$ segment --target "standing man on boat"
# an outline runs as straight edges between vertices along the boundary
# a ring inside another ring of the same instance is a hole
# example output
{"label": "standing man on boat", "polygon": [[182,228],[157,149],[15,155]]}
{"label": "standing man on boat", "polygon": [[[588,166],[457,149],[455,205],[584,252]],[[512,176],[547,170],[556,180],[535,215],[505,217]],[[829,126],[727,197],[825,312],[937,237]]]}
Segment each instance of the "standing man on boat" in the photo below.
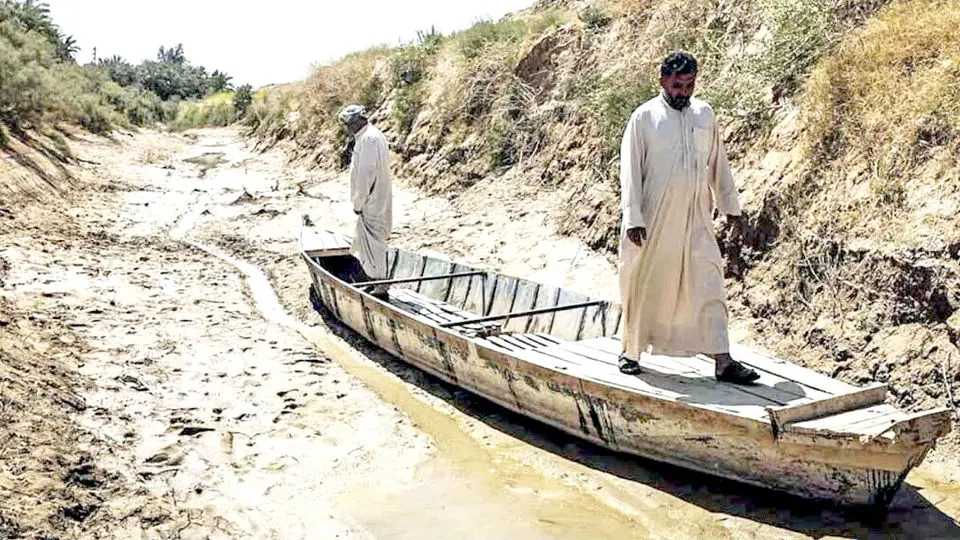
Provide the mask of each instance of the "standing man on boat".
{"label": "standing man on boat", "polygon": [[714,359],[717,380],[740,384],[753,383],[760,375],[734,360],[729,353],[728,321],[721,256],[710,217],[715,206],[739,231],[741,215],[737,192],[714,113],[709,104],[693,97],[698,65],[694,57],[682,51],[666,56],[661,65],[661,93],[640,106],[630,117],[622,140],[620,171],[622,203],[622,222],[620,244],[620,287],[625,317],[622,336],[624,349],[619,362],[621,371],[628,374],[640,373],[639,359],[642,352],[688,356],[702,353]]}
{"label": "standing man on boat", "polygon": [[[354,139],[350,168],[351,200],[354,212],[358,217],[351,254],[359,260],[361,269],[354,281],[382,280],[387,278],[387,244],[392,228],[392,177],[389,166],[389,152],[387,140],[377,127],[369,123],[365,108],[360,105],[349,105],[340,112],[339,117],[345,128]],[[374,286],[372,294],[382,299],[387,299],[387,287],[383,285]]]}

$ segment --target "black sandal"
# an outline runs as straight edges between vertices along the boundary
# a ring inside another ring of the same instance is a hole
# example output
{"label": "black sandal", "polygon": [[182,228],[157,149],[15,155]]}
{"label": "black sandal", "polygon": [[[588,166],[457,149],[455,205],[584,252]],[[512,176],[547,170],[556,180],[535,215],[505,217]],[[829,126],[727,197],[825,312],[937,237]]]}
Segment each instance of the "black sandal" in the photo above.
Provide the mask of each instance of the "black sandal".
{"label": "black sandal", "polygon": [[639,365],[636,361],[630,359],[625,356],[621,355],[619,358],[619,369],[622,373],[630,375],[636,375],[641,373],[641,369]]}
{"label": "black sandal", "polygon": [[740,385],[749,385],[761,377],[757,372],[744,366],[738,362],[734,362],[726,367],[722,372],[716,374],[716,380],[723,382],[727,382]]}

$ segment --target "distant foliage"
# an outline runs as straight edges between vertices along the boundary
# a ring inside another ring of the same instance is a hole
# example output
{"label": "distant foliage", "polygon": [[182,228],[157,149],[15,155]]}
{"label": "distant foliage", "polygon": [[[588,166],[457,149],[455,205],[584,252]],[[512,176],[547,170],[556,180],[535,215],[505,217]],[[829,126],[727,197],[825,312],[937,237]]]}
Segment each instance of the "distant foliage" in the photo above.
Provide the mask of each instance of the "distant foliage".
{"label": "distant foliage", "polygon": [[844,39],[835,50],[816,66],[806,84],[804,108],[806,143],[817,167],[834,166],[844,171],[853,163],[866,163],[870,185],[881,203],[895,206],[903,203],[908,184],[918,176],[916,172],[921,166],[928,167],[927,174],[940,169],[939,178],[955,183],[959,169],[956,157],[960,151],[960,60],[960,4],[956,1],[917,0],[890,5],[860,30]]}
{"label": "distant foliage", "polygon": [[233,104],[236,111],[236,117],[239,119],[245,116],[253,100],[252,85],[246,84],[239,87],[234,94],[233,99]]}
{"label": "distant foliage", "polygon": [[235,95],[229,91],[213,94],[201,100],[181,104],[176,119],[170,123],[171,129],[180,130],[202,127],[220,127],[229,125],[235,122],[238,116],[234,101]]}
{"label": "distant foliage", "polygon": [[232,77],[220,71],[214,71],[210,77],[210,89],[214,92],[220,92],[231,91],[233,90]]}
{"label": "distant foliage", "polygon": [[540,35],[549,29],[558,27],[572,19],[571,15],[562,10],[556,9],[546,11],[529,18],[511,18],[498,21],[481,21],[452,37],[456,42],[459,53],[467,58],[479,58],[490,46],[501,46],[505,44],[519,44],[532,35]]}
{"label": "distant foliage", "polygon": [[[180,103],[186,99],[197,99],[232,88],[232,77],[219,71],[208,74],[205,68],[191,65],[187,60],[182,45],[159,49],[157,59],[135,66],[117,55],[81,67],[74,61],[78,50],[74,37],[64,35],[50,17],[49,8],[45,2],[0,0],[0,122],[4,127],[0,145],[5,144],[7,134],[22,134],[27,128],[55,134],[54,127],[61,123],[77,124],[94,133],[106,133],[117,127],[145,126],[177,119]],[[232,92],[228,98],[229,114],[224,114],[221,106],[216,114],[198,115],[222,126],[225,118],[235,118]],[[53,142],[60,147],[66,142],[58,139]]]}
{"label": "distant foliage", "polygon": [[[137,73],[138,83],[146,89],[156,93],[162,100],[179,99],[199,99],[213,91],[214,85],[213,77],[201,66],[194,66],[185,59],[182,44],[168,49],[161,47],[158,52],[156,61],[145,61],[137,67]],[[224,74],[217,72],[219,82],[223,80]]]}
{"label": "distant foliage", "polygon": [[45,2],[38,2],[34,0],[15,1],[11,0],[3,0],[0,4],[0,21],[10,20],[15,21],[21,30],[38,34],[47,40],[54,48],[56,56],[63,61],[74,62],[76,55],[79,50],[73,37],[63,34],[60,29],[53,21],[50,15],[49,5]]}
{"label": "distant foliage", "polygon": [[139,75],[135,66],[134,66],[119,56],[115,55],[107,59],[99,59],[97,65],[105,71],[107,75],[112,81],[121,86],[132,86],[139,83]]}

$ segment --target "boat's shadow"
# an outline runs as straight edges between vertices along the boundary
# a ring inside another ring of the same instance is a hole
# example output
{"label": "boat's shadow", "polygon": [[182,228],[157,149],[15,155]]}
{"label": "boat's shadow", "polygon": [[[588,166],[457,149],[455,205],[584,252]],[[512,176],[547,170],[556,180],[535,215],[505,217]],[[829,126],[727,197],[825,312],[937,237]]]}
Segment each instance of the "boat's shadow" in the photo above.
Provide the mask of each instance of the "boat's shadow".
{"label": "boat's shadow", "polygon": [[543,450],[597,470],[649,486],[712,512],[741,517],[818,538],[826,536],[848,538],[914,538],[921,539],[960,538],[960,525],[923,496],[915,487],[905,483],[884,517],[880,517],[855,510],[841,508],[723,479],[631,455],[608,450],[516,413],[437,378],[404,362],[374,345],[335,318],[321,305],[313,304],[330,330],[395,375],[455,407],[462,412],[500,431]]}

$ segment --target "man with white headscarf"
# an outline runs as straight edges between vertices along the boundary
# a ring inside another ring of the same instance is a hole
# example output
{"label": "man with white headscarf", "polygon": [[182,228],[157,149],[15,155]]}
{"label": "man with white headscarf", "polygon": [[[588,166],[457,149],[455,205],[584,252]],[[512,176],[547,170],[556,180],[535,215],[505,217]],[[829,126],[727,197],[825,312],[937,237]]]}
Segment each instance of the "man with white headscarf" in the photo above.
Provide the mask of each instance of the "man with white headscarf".
{"label": "man with white headscarf", "polygon": [[735,226],[739,226],[741,212],[738,196],[715,115],[709,104],[692,97],[697,73],[697,62],[691,55],[681,52],[666,56],[661,67],[661,94],[638,107],[630,118],[622,140],[620,172],[623,216],[620,244],[620,285],[624,311],[623,342],[620,370],[631,375],[641,372],[638,361],[643,353],[691,356],[703,354],[714,359],[716,379],[737,384],[751,384],[760,375],[733,359],[729,353],[728,322],[721,255],[712,224],[711,212],[717,208]]}
{"label": "man with white headscarf", "polygon": [[[358,217],[351,253],[359,260],[363,275],[357,277],[359,281],[382,280],[387,278],[387,244],[392,227],[392,180],[389,165],[390,158],[387,140],[380,130],[368,122],[365,107],[358,105],[349,105],[340,112],[339,119],[355,140],[350,165],[351,197],[354,212]],[[372,294],[382,299],[387,299],[387,286],[375,286]]]}

